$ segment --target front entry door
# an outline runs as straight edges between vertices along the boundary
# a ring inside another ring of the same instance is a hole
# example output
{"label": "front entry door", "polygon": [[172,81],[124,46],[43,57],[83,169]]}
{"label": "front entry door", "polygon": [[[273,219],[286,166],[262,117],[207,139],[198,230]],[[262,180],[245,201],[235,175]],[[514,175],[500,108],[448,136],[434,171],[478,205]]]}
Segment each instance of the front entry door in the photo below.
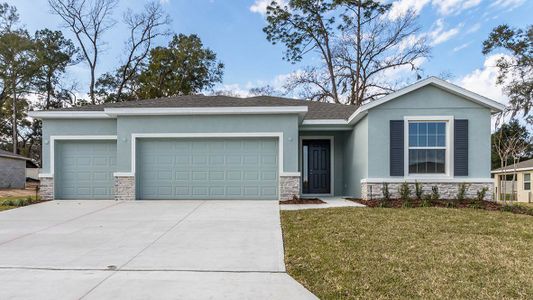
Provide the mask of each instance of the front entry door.
{"label": "front entry door", "polygon": [[303,191],[304,194],[328,194],[331,192],[330,155],[330,140],[304,140],[302,144],[303,148],[302,163],[304,176]]}

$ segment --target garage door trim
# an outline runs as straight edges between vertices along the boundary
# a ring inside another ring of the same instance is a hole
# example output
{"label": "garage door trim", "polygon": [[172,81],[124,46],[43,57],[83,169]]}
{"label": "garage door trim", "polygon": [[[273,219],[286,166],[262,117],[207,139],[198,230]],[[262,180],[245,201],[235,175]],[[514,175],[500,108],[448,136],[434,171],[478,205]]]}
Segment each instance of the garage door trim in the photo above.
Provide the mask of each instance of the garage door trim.
{"label": "garage door trim", "polygon": [[136,143],[138,138],[216,138],[256,138],[261,137],[278,138],[278,160],[279,167],[278,172],[279,176],[299,176],[300,172],[283,172],[283,165],[284,158],[283,153],[283,132],[249,132],[245,133],[239,132],[211,132],[207,133],[131,133],[131,172],[116,172],[114,176],[135,176],[136,170]]}
{"label": "garage door trim", "polygon": [[[117,140],[117,135],[56,135],[49,137],[50,149],[50,155],[49,159],[50,163],[49,169],[49,173],[39,174],[39,178],[53,178],[55,170],[55,141],[76,140],[84,141],[87,140]],[[54,199],[55,197],[55,188],[54,190]]]}

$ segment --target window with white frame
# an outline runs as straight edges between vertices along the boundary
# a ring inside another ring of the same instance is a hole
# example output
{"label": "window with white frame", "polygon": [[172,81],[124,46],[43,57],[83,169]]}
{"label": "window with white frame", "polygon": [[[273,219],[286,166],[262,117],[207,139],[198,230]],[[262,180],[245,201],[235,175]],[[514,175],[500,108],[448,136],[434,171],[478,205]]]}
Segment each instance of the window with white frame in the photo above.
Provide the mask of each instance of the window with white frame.
{"label": "window with white frame", "polygon": [[524,173],[524,190],[528,190],[527,191],[531,190],[531,173]]}
{"label": "window with white frame", "polygon": [[446,121],[418,121],[414,120],[408,122],[408,170],[409,174],[445,174],[447,162],[447,127],[448,125]]}

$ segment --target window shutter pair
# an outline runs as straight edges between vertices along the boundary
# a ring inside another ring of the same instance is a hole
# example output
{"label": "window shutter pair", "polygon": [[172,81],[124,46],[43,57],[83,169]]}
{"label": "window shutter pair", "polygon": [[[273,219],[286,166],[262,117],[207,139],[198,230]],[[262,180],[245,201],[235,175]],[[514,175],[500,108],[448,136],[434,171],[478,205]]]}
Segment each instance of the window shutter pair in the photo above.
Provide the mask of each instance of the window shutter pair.
{"label": "window shutter pair", "polygon": [[[390,120],[390,176],[404,176],[404,150],[405,152],[404,143],[404,120]],[[468,176],[468,120],[455,120],[453,129],[454,133],[454,176]]]}

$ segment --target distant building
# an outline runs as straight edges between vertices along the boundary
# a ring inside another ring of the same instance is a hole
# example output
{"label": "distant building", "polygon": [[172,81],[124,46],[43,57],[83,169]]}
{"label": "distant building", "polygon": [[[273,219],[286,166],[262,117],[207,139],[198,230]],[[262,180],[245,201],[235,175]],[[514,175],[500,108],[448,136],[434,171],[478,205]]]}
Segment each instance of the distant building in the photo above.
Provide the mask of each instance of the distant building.
{"label": "distant building", "polygon": [[504,200],[504,196],[502,195],[502,191],[507,195],[506,198],[510,200],[512,192],[513,182],[513,175],[516,170],[516,176],[514,179],[514,191],[516,194],[517,201],[522,202],[533,202],[533,196],[531,192],[531,186],[533,170],[533,159],[521,162],[506,167],[505,172],[501,168],[491,171],[494,175],[495,193],[498,200]]}
{"label": "distant building", "polygon": [[23,156],[6,151],[0,149],[0,188],[25,188],[26,182],[26,168],[27,162],[31,162],[31,159]]}

